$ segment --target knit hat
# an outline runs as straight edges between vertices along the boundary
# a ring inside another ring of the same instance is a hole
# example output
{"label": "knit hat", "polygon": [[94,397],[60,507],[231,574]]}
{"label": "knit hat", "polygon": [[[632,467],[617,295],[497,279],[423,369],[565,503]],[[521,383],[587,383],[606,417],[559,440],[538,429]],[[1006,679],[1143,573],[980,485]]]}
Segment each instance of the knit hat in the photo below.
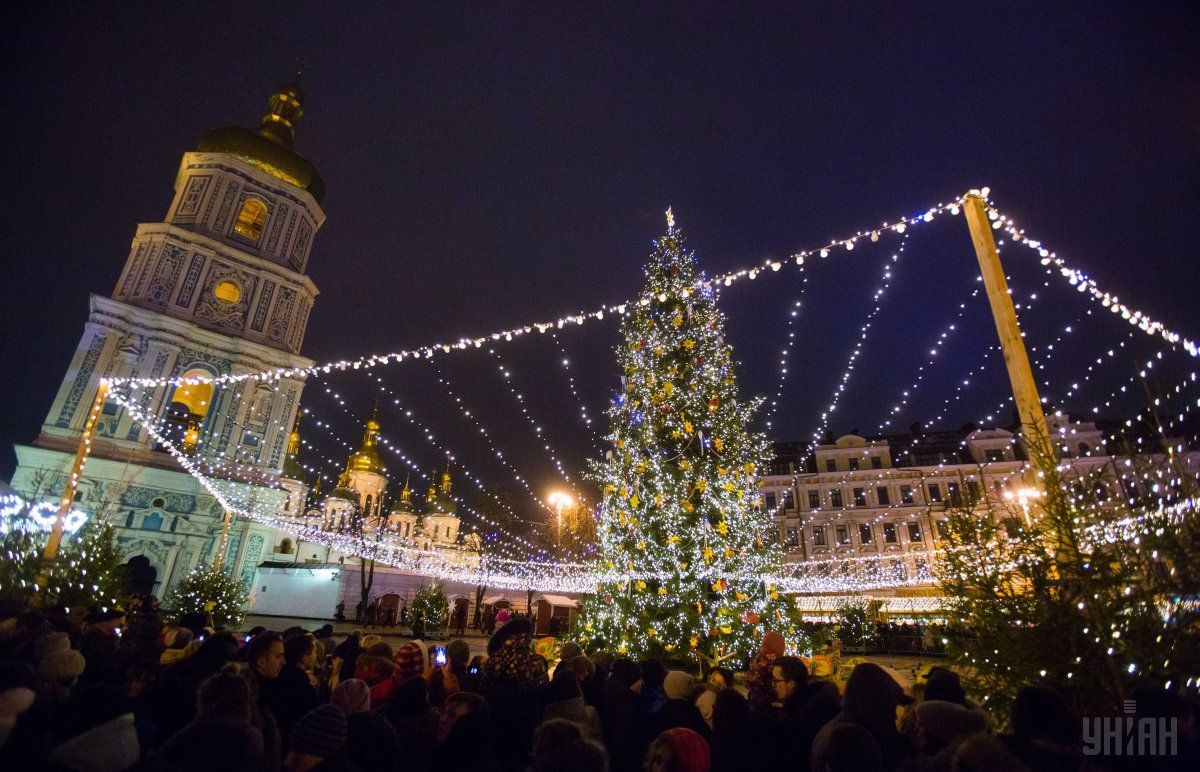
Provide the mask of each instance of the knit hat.
{"label": "knit hat", "polygon": [[331,704],[321,705],[302,716],[295,725],[290,736],[290,748],[297,753],[310,755],[322,758],[327,758],[345,745],[347,730],[346,718],[341,708]]}
{"label": "knit hat", "polygon": [[941,700],[926,700],[915,707],[918,722],[922,730],[930,738],[940,743],[947,743],[959,737],[986,730],[987,726],[986,716],[980,711],[968,709],[958,704]]}
{"label": "knit hat", "polygon": [[41,658],[37,667],[38,675],[43,681],[68,685],[81,675],[86,666],[86,659],[77,651],[67,648],[54,651]]}
{"label": "knit hat", "polygon": [[331,699],[332,704],[342,709],[346,717],[367,712],[370,707],[370,688],[366,682],[360,679],[348,679],[338,683],[332,692]]}
{"label": "knit hat", "polygon": [[41,635],[34,644],[34,658],[39,661],[48,655],[56,651],[71,650],[69,635],[65,632],[54,632]]}
{"label": "knit hat", "polygon": [[561,661],[566,662],[583,653],[579,644],[574,641],[569,641],[562,644],[559,657]]}
{"label": "knit hat", "polygon": [[424,671],[424,664],[420,647],[413,640],[402,646],[395,654],[396,673],[395,678],[401,683],[415,677],[421,676]]}
{"label": "knit hat", "polygon": [[677,670],[673,670],[668,672],[663,684],[663,689],[668,699],[687,699],[694,687],[694,680],[690,675],[682,671]]}
{"label": "knit hat", "polygon": [[659,739],[666,741],[671,747],[674,753],[673,769],[704,772],[710,769],[710,753],[707,741],[694,730],[681,727],[676,727],[665,731],[659,735]]}

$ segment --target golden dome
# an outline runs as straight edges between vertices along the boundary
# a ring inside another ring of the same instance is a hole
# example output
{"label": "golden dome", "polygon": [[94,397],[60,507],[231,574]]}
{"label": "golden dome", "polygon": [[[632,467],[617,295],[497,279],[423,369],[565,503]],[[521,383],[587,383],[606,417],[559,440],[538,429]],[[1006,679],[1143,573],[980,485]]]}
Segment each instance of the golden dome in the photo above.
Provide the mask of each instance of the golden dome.
{"label": "golden dome", "polygon": [[223,127],[210,130],[203,135],[197,149],[202,152],[229,153],[286,182],[306,190],[320,203],[324,193],[323,180],[309,161],[298,154],[293,148],[295,124],[302,115],[303,95],[298,84],[293,83],[278,87],[269,99],[271,111],[263,119],[260,127],[257,131],[243,127]]}
{"label": "golden dome", "polygon": [[378,421],[378,407],[376,406],[371,416],[366,423],[361,445],[359,449],[348,458],[346,472],[367,472],[375,474],[383,474],[383,467],[378,456],[378,445],[380,425]]}
{"label": "golden dome", "polygon": [[303,471],[298,462],[298,456],[301,445],[301,436],[299,430],[301,413],[298,409],[294,424],[289,436],[282,473],[285,478],[297,480],[302,479]]}

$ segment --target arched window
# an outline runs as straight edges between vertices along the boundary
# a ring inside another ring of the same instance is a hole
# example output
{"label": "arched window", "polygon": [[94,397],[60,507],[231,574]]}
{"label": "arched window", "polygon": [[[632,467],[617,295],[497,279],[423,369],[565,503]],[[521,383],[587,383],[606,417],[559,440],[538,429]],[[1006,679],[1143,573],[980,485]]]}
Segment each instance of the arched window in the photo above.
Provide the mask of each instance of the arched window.
{"label": "arched window", "polygon": [[[196,368],[185,372],[180,378],[180,382],[171,397],[163,417],[166,438],[177,447],[182,447],[189,443],[193,448],[200,438],[200,428],[212,402],[214,389],[212,380],[213,374],[208,370]],[[205,378],[188,383],[191,378]]]}
{"label": "arched window", "polygon": [[292,540],[288,538],[284,538],[280,543],[279,548],[279,554],[293,554],[293,545]]}
{"label": "arched window", "polygon": [[234,226],[234,231],[239,235],[257,242],[261,237],[266,220],[267,212],[267,205],[260,200],[252,198],[248,198],[243,202]]}

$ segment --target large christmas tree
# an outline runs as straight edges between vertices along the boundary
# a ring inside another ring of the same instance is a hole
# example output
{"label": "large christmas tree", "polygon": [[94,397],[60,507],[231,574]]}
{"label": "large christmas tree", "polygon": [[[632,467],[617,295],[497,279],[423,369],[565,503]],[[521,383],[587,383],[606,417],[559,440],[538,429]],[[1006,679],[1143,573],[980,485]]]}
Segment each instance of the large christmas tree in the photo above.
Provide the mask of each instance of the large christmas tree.
{"label": "large christmas tree", "polygon": [[609,408],[611,449],[593,469],[601,489],[601,569],[608,575],[585,605],[579,637],[590,648],[606,648],[627,655],[689,656],[693,652],[730,664],[745,663],[767,629],[790,633],[784,602],[770,581],[779,568],[778,553],[764,543],[771,517],[763,509],[758,480],[769,454],[766,438],[747,429],[759,401],[739,402],[731,347],[724,341],[724,317],[717,307],[715,290],[704,281],[669,212],[667,233],[657,241],[646,270],[646,288],[622,321],[623,341],[618,354],[623,376],[624,391]]}

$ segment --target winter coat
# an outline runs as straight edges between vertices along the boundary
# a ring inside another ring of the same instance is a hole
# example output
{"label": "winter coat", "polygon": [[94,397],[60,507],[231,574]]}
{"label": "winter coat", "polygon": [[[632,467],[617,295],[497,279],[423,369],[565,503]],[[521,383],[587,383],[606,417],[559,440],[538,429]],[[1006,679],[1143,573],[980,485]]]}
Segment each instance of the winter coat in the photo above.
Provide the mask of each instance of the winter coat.
{"label": "winter coat", "polygon": [[603,742],[603,732],[598,710],[587,704],[581,696],[567,699],[547,704],[543,713],[543,721],[548,721],[552,719],[563,719],[577,724],[583,729],[587,739]]}
{"label": "winter coat", "polygon": [[259,701],[274,715],[282,741],[285,754],[292,729],[302,716],[318,705],[317,694],[306,672],[301,668],[291,665],[285,665],[276,678],[269,680],[260,680],[260,687],[263,691]]}
{"label": "winter coat", "polygon": [[128,769],[139,760],[140,752],[132,713],[125,713],[67,740],[56,747],[50,754],[50,761],[57,768],[73,770],[80,772],[118,772]]}
{"label": "winter coat", "polygon": [[694,731],[707,741],[712,731],[695,704],[684,699],[667,699],[657,713],[651,716],[649,722],[650,730],[647,734],[647,740],[651,740],[659,734],[673,728],[686,728]]}
{"label": "winter coat", "polygon": [[637,706],[637,694],[618,679],[610,678],[604,685],[601,694],[600,714],[605,742],[610,754],[610,769],[614,772],[635,772],[640,771],[648,740]]}
{"label": "winter coat", "polygon": [[798,687],[780,708],[770,731],[773,736],[774,756],[791,760],[796,770],[809,770],[813,753],[813,742],[819,731],[839,713],[839,696],[836,686],[827,682],[812,682],[806,685]]}
{"label": "winter coat", "polygon": [[364,712],[347,716],[346,752],[351,762],[364,770],[383,772],[391,772],[401,769],[400,746],[392,725],[384,717]]}
{"label": "winter coat", "polygon": [[234,772],[257,772],[262,769],[264,758],[264,741],[261,732],[255,728],[232,720],[193,721],[164,744],[156,759],[181,772],[208,772],[215,769],[225,769]]}

